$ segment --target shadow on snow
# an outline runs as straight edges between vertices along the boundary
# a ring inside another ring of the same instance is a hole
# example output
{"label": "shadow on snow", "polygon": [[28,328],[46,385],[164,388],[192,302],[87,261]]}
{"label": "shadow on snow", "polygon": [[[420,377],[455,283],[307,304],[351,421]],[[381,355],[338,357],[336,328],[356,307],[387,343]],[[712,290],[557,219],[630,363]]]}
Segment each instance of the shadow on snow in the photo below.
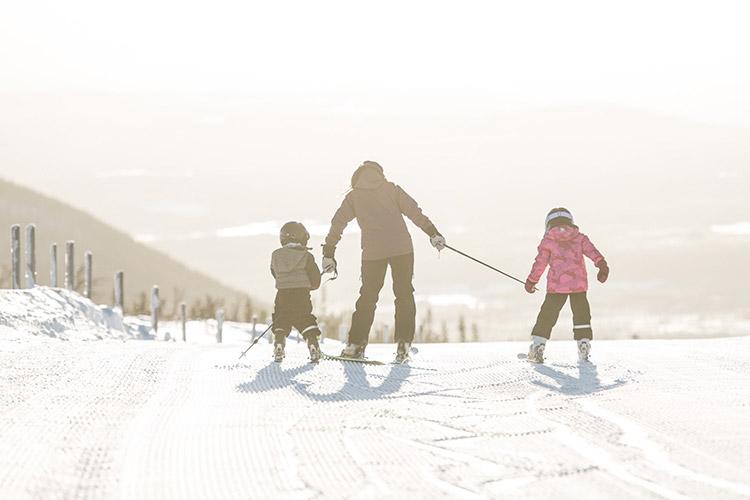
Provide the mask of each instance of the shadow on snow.
{"label": "shadow on snow", "polygon": [[625,381],[618,379],[614,383],[603,385],[599,378],[597,366],[590,362],[578,364],[578,377],[573,376],[558,370],[548,365],[534,365],[535,370],[542,375],[548,377],[558,384],[556,385],[539,380],[532,381],[533,384],[549,390],[572,396],[581,395],[585,395],[616,388],[625,384]]}
{"label": "shadow on snow", "polygon": [[[256,393],[277,390],[291,387],[299,393],[313,400],[321,402],[327,402],[380,399],[389,397],[399,391],[405,379],[409,376],[411,369],[408,364],[379,366],[369,374],[371,379],[375,377],[382,378],[382,383],[373,386],[368,379],[364,364],[353,362],[341,362],[344,369],[345,380],[343,385],[337,392],[329,393],[319,393],[310,391],[310,382],[296,379],[301,375],[313,369],[316,365],[312,363],[308,363],[287,369],[283,368],[281,363],[272,362],[260,370],[252,381],[237,385],[237,391],[244,393]],[[380,374],[382,369],[388,369],[387,375],[383,377]]]}

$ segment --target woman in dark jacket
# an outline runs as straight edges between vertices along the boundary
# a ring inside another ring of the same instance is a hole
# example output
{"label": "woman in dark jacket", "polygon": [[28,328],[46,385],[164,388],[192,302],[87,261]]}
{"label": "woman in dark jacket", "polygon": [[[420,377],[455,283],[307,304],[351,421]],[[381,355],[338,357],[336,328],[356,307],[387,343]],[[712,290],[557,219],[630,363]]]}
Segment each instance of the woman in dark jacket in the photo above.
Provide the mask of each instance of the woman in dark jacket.
{"label": "woman in dark jacket", "polygon": [[395,299],[395,339],[398,345],[396,359],[398,363],[406,360],[414,337],[416,310],[412,282],[414,263],[412,240],[403,217],[405,215],[429,236],[432,245],[440,251],[445,247],[445,240],[432,223],[422,212],[417,203],[399,186],[385,178],[382,167],[376,162],[364,161],[352,175],[351,189],[332,218],[330,230],[325,240],[322,265],[324,272],[334,272],[336,267],[334,256],[335,249],[347,224],[355,218],[361,230],[362,263],[360,296],[356,303],[347,344],[341,356],[363,358],[373,320],[379,293],[384,283],[386,271],[390,265]]}

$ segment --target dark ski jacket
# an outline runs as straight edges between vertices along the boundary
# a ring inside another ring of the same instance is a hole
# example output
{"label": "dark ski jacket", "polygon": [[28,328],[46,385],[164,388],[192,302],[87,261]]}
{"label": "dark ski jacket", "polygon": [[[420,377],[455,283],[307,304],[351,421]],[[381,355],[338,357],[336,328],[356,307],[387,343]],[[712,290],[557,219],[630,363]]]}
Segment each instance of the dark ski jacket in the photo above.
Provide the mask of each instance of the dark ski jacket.
{"label": "dark ski jacket", "polygon": [[335,247],[338,243],[347,224],[355,218],[361,230],[362,260],[376,260],[408,254],[413,252],[412,240],[403,217],[405,215],[429,236],[439,234],[434,225],[422,212],[416,201],[399,186],[387,180],[381,173],[374,169],[366,169],[359,176],[356,183],[347,195],[331,220],[331,226],[324,245],[324,255],[332,258]]}

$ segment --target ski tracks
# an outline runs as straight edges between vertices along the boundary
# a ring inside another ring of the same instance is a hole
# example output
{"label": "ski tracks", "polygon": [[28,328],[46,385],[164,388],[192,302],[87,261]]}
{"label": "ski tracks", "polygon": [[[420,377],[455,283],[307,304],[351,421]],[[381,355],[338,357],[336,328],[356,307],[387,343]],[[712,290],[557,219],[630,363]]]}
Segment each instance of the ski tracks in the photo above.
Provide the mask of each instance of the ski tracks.
{"label": "ski tracks", "polygon": [[[617,499],[714,497],[743,498],[748,497],[745,448],[725,442],[713,443],[710,425],[738,424],[748,419],[748,377],[729,362],[727,369],[700,360],[699,350],[680,353],[697,359],[688,366],[674,358],[634,354],[616,344],[597,344],[592,364],[561,362],[552,343],[548,365],[533,365],[516,359],[517,345],[498,344],[462,349],[454,345],[424,345],[411,364],[375,366],[331,361],[309,364],[304,346],[289,345],[284,363],[272,363],[270,345],[259,344],[238,364],[236,347],[156,342],[44,342],[0,352],[0,450],[0,498],[53,498],[194,499],[217,498],[550,498],[579,498],[581,494]],[[669,407],[692,398],[696,404],[711,405],[714,422],[692,417],[683,408]],[[370,346],[368,353],[379,360],[392,356],[392,346]],[[738,386],[730,387],[721,381],[731,375]]]}
{"label": "ski tracks", "polygon": [[[628,367],[618,361],[616,342],[605,346],[612,349],[606,367],[607,381],[600,381],[594,364],[586,363],[576,367],[562,364],[535,365],[534,370],[540,376],[529,381],[530,385],[543,389],[532,394],[527,400],[528,414],[549,427],[549,438],[576,453],[571,459],[586,475],[587,492],[603,481],[591,479],[604,473],[613,481],[615,488],[601,494],[608,497],[681,499],[698,497],[725,498],[750,498],[747,472],[736,464],[743,462],[741,447],[729,443],[724,452],[706,453],[712,442],[711,427],[698,419],[689,417],[691,405],[710,404],[719,422],[731,422],[749,415],[743,402],[748,396],[748,374],[733,382],[744,388],[739,393],[725,382],[736,377],[737,366],[743,362],[739,353],[728,363],[718,363],[714,357],[700,351],[681,352],[675,357],[668,350],[653,349],[652,355],[640,353]],[[559,493],[560,482],[551,470],[537,475],[535,485],[526,492],[545,491],[547,481],[553,480]],[[693,361],[686,366],[684,356]]]}
{"label": "ski tracks", "polygon": [[10,356],[5,352],[0,353],[3,373],[9,375],[2,383],[3,400],[0,421],[0,450],[0,496],[7,498],[107,498],[113,495],[116,487],[123,436],[121,422],[131,415],[150,397],[151,387],[150,380],[158,370],[165,349],[150,350],[148,346],[118,342],[74,343],[48,341],[36,343],[28,349],[17,351]]}

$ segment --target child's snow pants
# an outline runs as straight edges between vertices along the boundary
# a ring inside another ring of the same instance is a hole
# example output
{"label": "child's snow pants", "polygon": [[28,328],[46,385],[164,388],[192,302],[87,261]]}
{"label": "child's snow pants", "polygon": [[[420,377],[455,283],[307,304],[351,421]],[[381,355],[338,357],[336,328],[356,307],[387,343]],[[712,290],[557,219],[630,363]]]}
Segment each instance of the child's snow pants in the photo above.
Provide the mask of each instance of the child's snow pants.
{"label": "child's snow pants", "polygon": [[277,291],[272,319],[274,336],[280,342],[288,336],[293,327],[306,339],[310,336],[316,336],[320,334],[317,323],[317,319],[312,313],[312,304],[310,296],[310,290],[305,288],[294,288],[290,289],[281,289]]}
{"label": "child's snow pants", "polygon": [[585,292],[567,294],[565,293],[547,293],[536,321],[531,334],[537,336],[549,339],[552,329],[556,323],[560,312],[569,296],[570,298],[570,304],[573,315],[573,331],[575,340],[586,339],[592,339],[593,335],[591,324],[590,306]]}

